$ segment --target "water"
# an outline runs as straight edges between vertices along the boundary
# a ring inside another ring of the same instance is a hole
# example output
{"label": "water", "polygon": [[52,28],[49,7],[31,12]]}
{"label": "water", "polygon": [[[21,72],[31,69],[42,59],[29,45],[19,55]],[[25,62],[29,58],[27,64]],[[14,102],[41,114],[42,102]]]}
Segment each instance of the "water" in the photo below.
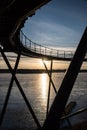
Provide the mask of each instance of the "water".
{"label": "water", "polygon": [[[18,74],[16,75],[27,97],[38,119],[42,126],[46,117],[47,95],[48,96],[49,77],[48,76],[46,73],[41,73],[43,74]],[[1,128],[1,130],[23,130],[35,130],[37,127],[32,117],[32,116],[27,107],[15,82],[14,82],[9,101],[4,118]],[[79,74],[76,81],[68,102],[72,101],[76,101],[78,103],[73,111],[75,111],[83,107],[87,107],[87,73],[79,73]],[[6,94],[9,84],[11,76],[10,74],[4,74],[0,75],[0,113],[2,109]],[[64,76],[64,73],[60,72],[62,73],[53,73],[52,78],[57,90],[57,92],[59,88],[61,83]],[[81,114],[70,119],[71,123],[77,122],[78,117],[79,119],[79,121],[87,121],[87,112],[84,112],[84,114]],[[56,95],[54,91],[54,90],[51,85],[51,90],[50,105],[50,107]]]}

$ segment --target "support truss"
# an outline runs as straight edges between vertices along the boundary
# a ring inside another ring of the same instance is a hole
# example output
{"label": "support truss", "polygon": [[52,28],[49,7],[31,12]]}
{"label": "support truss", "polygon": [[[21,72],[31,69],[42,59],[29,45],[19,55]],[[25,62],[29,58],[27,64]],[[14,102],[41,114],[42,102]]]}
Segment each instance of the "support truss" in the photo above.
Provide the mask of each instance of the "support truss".
{"label": "support truss", "polygon": [[[45,62],[44,61],[43,59],[42,61],[43,63],[47,73],[49,77],[49,81],[48,94],[47,105],[46,118],[47,118],[49,112],[49,108],[50,96],[51,85],[51,83],[54,90],[56,95],[57,95],[57,91],[53,81],[52,78],[52,70],[53,64],[53,60],[51,58],[50,71],[51,72],[49,72]],[[66,120],[71,130],[72,130],[72,126],[69,119],[67,117]],[[65,116],[66,114],[65,109],[64,111]]]}
{"label": "support truss", "polygon": [[23,90],[16,76],[16,73],[17,69],[20,59],[21,53],[19,53],[16,61],[14,69],[12,69],[12,68],[4,52],[3,53],[3,48],[0,47],[0,51],[5,62],[9,70],[12,75],[12,76],[9,86],[5,101],[3,106],[0,118],[0,125],[1,127],[2,123],[6,109],[10,95],[12,88],[14,80],[15,80],[16,83],[18,88],[19,89],[22,96],[23,97],[26,104],[28,108],[31,113],[34,120],[36,124],[39,129],[41,128],[41,126],[32,108]]}
{"label": "support truss", "polygon": [[60,125],[59,124],[62,113],[64,110],[66,104],[68,100],[70,94],[72,90],[74,84],[79,72],[84,59],[87,52],[87,26],[82,37],[75,53],[73,58],[67,71],[61,85],[59,90],[50,109],[49,113],[46,119],[42,128],[42,130],[48,130],[52,129],[53,130],[58,130],[60,129]]}

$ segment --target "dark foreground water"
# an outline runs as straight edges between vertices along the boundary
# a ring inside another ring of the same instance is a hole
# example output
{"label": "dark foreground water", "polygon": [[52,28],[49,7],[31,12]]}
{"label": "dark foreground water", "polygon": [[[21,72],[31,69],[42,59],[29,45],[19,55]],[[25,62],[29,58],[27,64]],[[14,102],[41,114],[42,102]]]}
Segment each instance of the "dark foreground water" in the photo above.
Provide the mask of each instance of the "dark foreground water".
{"label": "dark foreground water", "polygon": [[[43,74],[17,74],[17,77],[20,82],[21,85],[32,107],[41,125],[43,125],[46,115],[47,98],[49,82],[49,79],[47,74],[41,73]],[[14,82],[9,101],[4,118],[2,125],[0,129],[1,130],[35,130],[37,127],[26,105],[22,97],[18,88]],[[78,76],[68,102],[72,101],[76,101],[77,104],[73,111],[75,111],[79,109],[80,108],[87,107],[87,73],[80,73]],[[10,74],[0,74],[0,114],[2,109],[6,94],[9,84],[11,76]],[[57,90],[59,89],[61,82],[64,76],[64,73],[60,72],[62,73],[54,73],[52,78]],[[87,112],[85,112],[81,114],[72,118],[70,118],[71,124],[82,121],[87,121]],[[51,86],[51,91],[50,104],[51,106],[52,101],[53,101],[56,94],[55,93],[52,87]],[[66,125],[68,124],[66,123],[65,123]]]}

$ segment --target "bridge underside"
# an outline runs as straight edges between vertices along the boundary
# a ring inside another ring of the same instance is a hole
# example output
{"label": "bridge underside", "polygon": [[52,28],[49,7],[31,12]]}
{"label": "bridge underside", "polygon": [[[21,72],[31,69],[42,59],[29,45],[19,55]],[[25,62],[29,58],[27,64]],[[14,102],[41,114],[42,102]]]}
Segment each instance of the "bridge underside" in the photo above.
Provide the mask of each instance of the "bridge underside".
{"label": "bridge underside", "polygon": [[20,31],[21,29],[24,25],[25,21],[28,18],[26,17],[30,17],[35,14],[36,10],[40,8],[40,7],[44,5],[51,0],[25,0],[27,1],[23,0],[0,0],[0,43],[3,47],[5,52],[6,51],[18,52],[20,51],[21,45],[19,38]]}

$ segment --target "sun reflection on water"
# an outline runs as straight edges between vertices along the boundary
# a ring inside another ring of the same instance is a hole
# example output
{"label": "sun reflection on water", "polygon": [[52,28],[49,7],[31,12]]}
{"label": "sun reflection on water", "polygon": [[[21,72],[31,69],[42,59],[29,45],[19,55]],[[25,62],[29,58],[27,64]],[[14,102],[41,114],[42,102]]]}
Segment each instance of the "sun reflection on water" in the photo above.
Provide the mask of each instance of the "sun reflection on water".
{"label": "sun reflection on water", "polygon": [[41,76],[41,91],[43,102],[44,103],[48,102],[47,101],[47,97],[48,85],[48,78],[47,74],[44,74],[44,72]]}

